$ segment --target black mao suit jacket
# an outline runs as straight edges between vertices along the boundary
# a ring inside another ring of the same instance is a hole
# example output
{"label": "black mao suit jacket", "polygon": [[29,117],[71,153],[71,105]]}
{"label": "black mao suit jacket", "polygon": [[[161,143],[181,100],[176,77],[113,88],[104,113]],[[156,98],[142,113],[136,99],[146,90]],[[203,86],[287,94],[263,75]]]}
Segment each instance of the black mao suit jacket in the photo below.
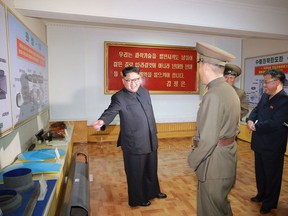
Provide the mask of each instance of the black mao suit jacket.
{"label": "black mao suit jacket", "polygon": [[117,145],[121,147],[124,153],[139,154],[145,154],[150,153],[158,148],[157,131],[155,119],[154,115],[150,96],[148,90],[140,86],[136,93],[129,92],[126,88],[124,88],[116,93],[111,97],[111,102],[108,108],[102,114],[99,119],[103,120],[105,124],[100,130],[104,130],[106,126],[110,124],[118,113],[120,118],[120,131],[117,143]]}
{"label": "black mao suit jacket", "polygon": [[279,153],[283,153],[286,151],[287,137],[288,128],[282,125],[283,123],[288,121],[288,97],[283,89],[269,100],[269,96],[265,92],[262,96],[261,99],[256,107],[252,111],[247,120],[251,120],[255,123],[257,119],[256,130],[252,133],[252,137],[251,148],[256,152],[261,153],[270,152]]}

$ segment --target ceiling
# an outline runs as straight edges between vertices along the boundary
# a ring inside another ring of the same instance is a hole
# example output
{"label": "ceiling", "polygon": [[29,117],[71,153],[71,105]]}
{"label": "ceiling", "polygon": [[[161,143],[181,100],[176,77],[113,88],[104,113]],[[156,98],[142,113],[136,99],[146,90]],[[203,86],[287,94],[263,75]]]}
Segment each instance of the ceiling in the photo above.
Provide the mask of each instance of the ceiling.
{"label": "ceiling", "polygon": [[116,0],[86,0],[84,5],[83,1],[69,0],[51,0],[47,1],[41,0],[14,0],[15,7],[22,15],[42,19],[46,24],[53,23],[75,24],[95,26],[104,26],[147,29],[207,34],[245,38],[283,39],[288,40],[288,30],[287,26],[288,14],[288,0],[156,0],[137,1],[133,0],[124,0],[120,1]]}

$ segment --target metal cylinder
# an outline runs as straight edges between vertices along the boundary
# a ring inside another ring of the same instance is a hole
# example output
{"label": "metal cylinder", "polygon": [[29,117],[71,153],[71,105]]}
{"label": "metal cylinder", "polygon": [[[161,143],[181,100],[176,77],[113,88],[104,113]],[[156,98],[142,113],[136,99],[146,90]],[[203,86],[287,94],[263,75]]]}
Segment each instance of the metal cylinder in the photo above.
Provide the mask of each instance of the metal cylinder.
{"label": "metal cylinder", "polygon": [[[79,152],[74,154],[68,176],[67,185],[66,183],[64,202],[61,211],[61,215],[69,216],[90,216],[90,204],[89,181],[89,166],[88,159],[87,155],[81,152]],[[79,162],[79,158],[84,158],[85,160],[84,162],[80,161]]]}

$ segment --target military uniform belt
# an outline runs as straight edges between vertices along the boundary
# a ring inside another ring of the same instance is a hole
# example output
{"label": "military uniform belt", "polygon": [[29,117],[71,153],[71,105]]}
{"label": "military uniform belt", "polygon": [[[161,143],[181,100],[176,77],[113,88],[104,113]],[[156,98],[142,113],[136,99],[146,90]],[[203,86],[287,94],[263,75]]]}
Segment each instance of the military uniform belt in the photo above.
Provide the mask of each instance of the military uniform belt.
{"label": "military uniform belt", "polygon": [[218,146],[223,147],[231,144],[235,141],[235,137],[237,136],[235,136],[228,138],[224,139],[220,139],[217,144]]}

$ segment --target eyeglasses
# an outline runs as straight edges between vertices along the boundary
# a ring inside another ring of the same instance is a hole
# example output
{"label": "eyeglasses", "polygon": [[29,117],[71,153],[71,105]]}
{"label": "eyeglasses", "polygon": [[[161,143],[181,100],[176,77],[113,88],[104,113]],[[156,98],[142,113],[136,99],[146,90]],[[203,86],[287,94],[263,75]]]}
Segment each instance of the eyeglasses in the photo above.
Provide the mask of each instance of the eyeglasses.
{"label": "eyeglasses", "polygon": [[264,81],[264,84],[268,84],[272,82],[278,80],[276,79],[270,79],[272,80]]}
{"label": "eyeglasses", "polygon": [[201,58],[197,60],[197,63],[204,62],[204,60],[205,59]]}
{"label": "eyeglasses", "polygon": [[126,83],[130,84],[130,83],[134,82],[132,83],[137,83],[140,79],[140,77],[133,79],[124,79]]}

